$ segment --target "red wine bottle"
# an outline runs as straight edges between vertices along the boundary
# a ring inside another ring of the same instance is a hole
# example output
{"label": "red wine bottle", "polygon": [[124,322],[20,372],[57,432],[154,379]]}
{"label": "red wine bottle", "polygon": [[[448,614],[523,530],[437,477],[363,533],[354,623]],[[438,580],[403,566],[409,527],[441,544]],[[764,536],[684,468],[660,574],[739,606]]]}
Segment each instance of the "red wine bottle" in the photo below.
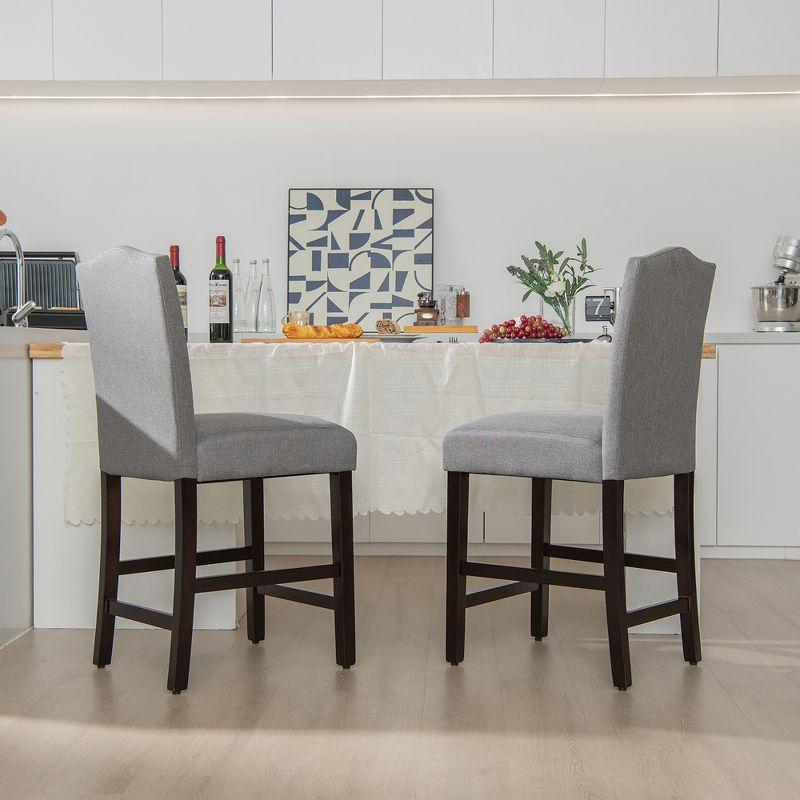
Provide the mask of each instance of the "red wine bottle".
{"label": "red wine bottle", "polygon": [[184,330],[188,339],[188,320],[187,297],[187,282],[185,277],[180,270],[180,253],[178,245],[170,245],[170,259],[174,272],[174,276],[178,295]]}
{"label": "red wine bottle", "polygon": [[226,265],[225,244],[225,236],[216,236],[216,263],[209,276],[209,342],[214,343],[233,342],[232,306],[233,286],[232,274]]}

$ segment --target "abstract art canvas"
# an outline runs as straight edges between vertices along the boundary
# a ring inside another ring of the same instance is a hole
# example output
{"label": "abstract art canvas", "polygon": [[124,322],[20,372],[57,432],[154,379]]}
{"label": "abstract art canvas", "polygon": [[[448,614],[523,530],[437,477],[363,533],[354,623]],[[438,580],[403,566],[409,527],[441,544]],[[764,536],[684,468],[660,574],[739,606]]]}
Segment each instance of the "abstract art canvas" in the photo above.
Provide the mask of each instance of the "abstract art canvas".
{"label": "abstract art canvas", "polygon": [[323,325],[356,322],[366,330],[374,330],[378,319],[393,319],[402,325],[413,323],[418,293],[433,291],[433,188],[395,188],[351,189],[291,189],[289,193],[288,260],[288,311],[304,310],[311,313],[311,324]]}

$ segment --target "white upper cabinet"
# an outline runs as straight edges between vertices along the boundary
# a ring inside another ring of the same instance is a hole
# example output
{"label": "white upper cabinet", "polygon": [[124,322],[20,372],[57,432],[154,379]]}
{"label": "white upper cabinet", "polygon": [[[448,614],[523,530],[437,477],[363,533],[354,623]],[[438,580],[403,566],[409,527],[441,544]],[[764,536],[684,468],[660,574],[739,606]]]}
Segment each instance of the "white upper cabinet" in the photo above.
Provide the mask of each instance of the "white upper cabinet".
{"label": "white upper cabinet", "polygon": [[162,51],[161,0],[53,0],[53,29],[54,75],[57,80],[86,81],[116,80],[121,81],[162,80]]}
{"label": "white upper cabinet", "polygon": [[492,77],[492,0],[383,0],[383,78],[388,79],[475,79]]}
{"label": "white upper cabinet", "polygon": [[0,0],[0,17],[3,33],[3,58],[0,67],[0,80],[49,80],[53,78],[52,41],[52,0]]}
{"label": "white upper cabinet", "polygon": [[277,80],[358,80],[381,79],[381,0],[273,0],[273,77]]}
{"label": "white upper cabinet", "polygon": [[606,50],[605,73],[607,78],[648,77],[674,77],[717,76],[717,36],[718,0],[606,0]]}
{"label": "white upper cabinet", "polygon": [[494,78],[571,78],[604,77],[604,34],[605,0],[494,0]]}
{"label": "white upper cabinet", "polygon": [[796,0],[720,0],[719,39],[719,76],[772,75],[800,75],[800,46],[797,41],[800,28],[800,2]]}
{"label": "white upper cabinet", "polygon": [[227,0],[223,4],[217,0],[163,0],[163,55],[165,80],[228,81],[268,80],[270,76],[270,0]]}

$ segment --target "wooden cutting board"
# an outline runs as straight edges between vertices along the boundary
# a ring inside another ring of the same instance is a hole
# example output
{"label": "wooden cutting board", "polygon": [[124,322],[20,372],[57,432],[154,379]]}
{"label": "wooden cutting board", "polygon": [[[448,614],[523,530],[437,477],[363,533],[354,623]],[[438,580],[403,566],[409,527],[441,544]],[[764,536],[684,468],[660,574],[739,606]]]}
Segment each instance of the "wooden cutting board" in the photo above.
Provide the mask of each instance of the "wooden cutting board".
{"label": "wooden cutting board", "polygon": [[241,343],[316,343],[339,342],[361,342],[377,341],[374,339],[355,337],[346,338],[342,337],[328,337],[324,338],[310,337],[306,338],[288,337],[279,337],[275,338],[242,338]]}
{"label": "wooden cutting board", "polygon": [[410,325],[406,325],[402,328],[405,333],[438,335],[445,334],[473,334],[478,332],[478,325],[472,325],[450,326],[434,325],[428,326]]}

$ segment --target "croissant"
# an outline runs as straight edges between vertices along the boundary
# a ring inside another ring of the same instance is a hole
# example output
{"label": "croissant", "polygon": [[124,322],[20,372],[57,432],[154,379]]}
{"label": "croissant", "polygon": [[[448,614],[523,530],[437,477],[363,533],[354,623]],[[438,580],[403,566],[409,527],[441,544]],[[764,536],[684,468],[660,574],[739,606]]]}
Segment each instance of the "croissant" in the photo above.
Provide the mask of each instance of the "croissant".
{"label": "croissant", "polygon": [[349,338],[357,338],[361,336],[363,332],[361,326],[355,323],[337,324],[330,326],[325,326],[299,325],[295,323],[289,323],[283,326],[282,331],[287,338],[304,339]]}

